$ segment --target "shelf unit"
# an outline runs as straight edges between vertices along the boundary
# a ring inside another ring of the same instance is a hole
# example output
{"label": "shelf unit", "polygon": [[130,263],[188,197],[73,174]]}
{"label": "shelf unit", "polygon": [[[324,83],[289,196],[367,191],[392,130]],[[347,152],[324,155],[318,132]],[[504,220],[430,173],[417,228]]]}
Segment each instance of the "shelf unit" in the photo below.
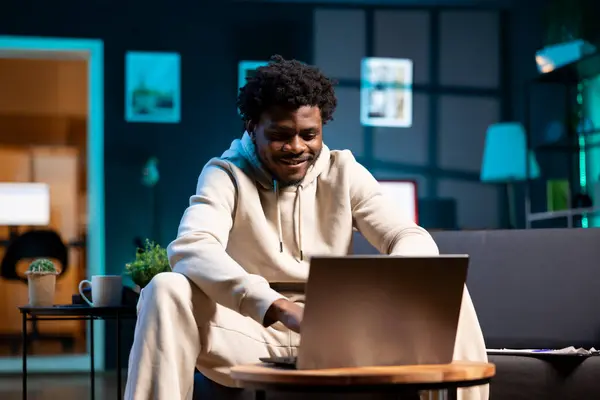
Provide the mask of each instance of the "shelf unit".
{"label": "shelf unit", "polygon": [[[600,145],[600,141],[593,145],[585,145],[590,139],[596,137],[600,138],[600,129],[596,128],[588,131],[581,131],[573,124],[574,107],[583,107],[575,101],[579,85],[600,75],[600,52],[596,52],[577,61],[563,66],[545,74],[541,74],[533,80],[527,83],[525,91],[525,126],[527,134],[527,147],[526,158],[530,152],[562,152],[573,153],[569,174],[569,192],[570,198],[568,204],[572,205],[572,201],[575,195],[586,192],[587,188],[582,186],[579,179],[580,173],[580,153],[584,145],[586,150]],[[531,106],[533,86],[546,84],[561,85],[566,89],[565,101],[566,107],[564,126],[566,136],[556,143],[533,146],[532,137]],[[581,218],[600,211],[600,207],[581,207],[558,211],[532,212],[532,179],[527,179],[525,187],[525,220],[526,228],[531,228],[533,222],[562,218],[567,218],[567,227],[574,227],[574,218]],[[527,176],[530,176],[529,163],[526,159]]]}

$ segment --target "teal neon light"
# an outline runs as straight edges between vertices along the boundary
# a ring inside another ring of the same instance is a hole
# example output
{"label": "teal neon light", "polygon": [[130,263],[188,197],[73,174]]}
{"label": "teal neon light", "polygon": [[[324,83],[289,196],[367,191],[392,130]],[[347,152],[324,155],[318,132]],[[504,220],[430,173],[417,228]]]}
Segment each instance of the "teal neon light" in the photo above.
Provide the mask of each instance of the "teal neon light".
{"label": "teal neon light", "polygon": [[[104,162],[104,76],[103,44],[102,40],[35,37],[0,36],[0,51],[31,51],[84,52],[88,54],[88,178],[88,209],[87,276],[105,274]],[[90,358],[89,353],[84,355],[47,357],[28,357],[28,370],[32,372],[85,371],[89,370]],[[104,323],[98,320],[95,324],[95,364],[97,370],[104,370]],[[20,372],[22,366],[20,357],[0,357],[0,372]]]}
{"label": "teal neon light", "polygon": [[[597,132],[600,125],[600,75],[586,81],[583,86],[583,98],[584,114],[586,122],[584,127],[589,133],[584,139],[585,146],[584,159],[586,164],[585,175],[585,179],[588,186],[588,193],[593,201],[594,207],[600,206],[600,133]],[[589,227],[600,228],[600,213],[589,214]]]}
{"label": "teal neon light", "polygon": [[[579,183],[582,193],[587,193],[587,163],[586,159],[587,157],[586,150],[587,152],[586,143],[585,132],[581,132],[578,137],[579,153]],[[577,87],[577,102],[578,108],[577,112],[578,116],[578,130],[580,129],[579,125],[581,125],[581,129],[584,129],[585,124],[581,123],[583,120],[583,95],[584,85],[580,82]],[[582,214],[582,228],[588,228],[589,224],[589,220],[587,214]]]}

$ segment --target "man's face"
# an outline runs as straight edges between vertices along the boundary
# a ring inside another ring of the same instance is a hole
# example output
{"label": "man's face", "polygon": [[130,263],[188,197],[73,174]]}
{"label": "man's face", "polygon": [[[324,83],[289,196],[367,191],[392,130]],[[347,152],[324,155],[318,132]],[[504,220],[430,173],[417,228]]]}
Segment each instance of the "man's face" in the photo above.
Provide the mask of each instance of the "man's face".
{"label": "man's face", "polygon": [[263,113],[258,124],[248,123],[248,131],[253,133],[257,154],[264,166],[282,186],[297,185],[303,180],[310,166],[314,164],[322,149],[323,144],[322,137],[322,119],[319,107],[304,106],[292,111],[276,108]]}

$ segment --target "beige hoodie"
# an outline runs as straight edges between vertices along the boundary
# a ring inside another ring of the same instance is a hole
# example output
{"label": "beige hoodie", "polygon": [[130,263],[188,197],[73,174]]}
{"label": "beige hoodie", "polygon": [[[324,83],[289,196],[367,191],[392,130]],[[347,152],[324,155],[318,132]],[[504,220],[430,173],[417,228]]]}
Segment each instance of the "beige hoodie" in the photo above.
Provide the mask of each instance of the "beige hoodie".
{"label": "beige hoodie", "polygon": [[[391,201],[383,196],[378,183],[370,173],[354,159],[350,151],[330,151],[326,146],[300,186],[281,188],[261,166],[249,135],[245,133],[241,139],[233,141],[230,148],[221,157],[210,160],[199,177],[196,194],[192,197],[180,224],[178,236],[168,247],[169,260],[175,271],[184,274],[216,302],[253,319],[260,323],[272,302],[283,296],[270,288],[268,281],[288,282],[307,281],[310,255],[347,255],[351,250],[354,227],[381,253],[397,255],[437,255],[438,248],[428,233],[406,217]],[[465,288],[454,352],[454,360],[488,361],[481,329],[468,290]],[[459,391],[459,400],[482,400],[488,398],[489,389],[486,385]]]}
{"label": "beige hoodie", "polygon": [[268,281],[290,282],[305,281],[308,276],[310,255],[347,255],[351,249],[353,228],[358,229],[381,253],[400,255],[414,254],[429,255],[439,253],[435,243],[427,232],[408,219],[382,195],[377,180],[355,160],[350,151],[330,151],[325,145],[316,162],[309,170],[301,185],[281,188],[261,166],[249,135],[245,133],[241,139],[233,141],[230,148],[221,157],[210,160],[200,175],[196,192],[183,216],[176,239],[168,247],[169,258],[174,270],[187,276],[213,300],[261,323],[268,308],[276,299],[284,297],[270,288]]}

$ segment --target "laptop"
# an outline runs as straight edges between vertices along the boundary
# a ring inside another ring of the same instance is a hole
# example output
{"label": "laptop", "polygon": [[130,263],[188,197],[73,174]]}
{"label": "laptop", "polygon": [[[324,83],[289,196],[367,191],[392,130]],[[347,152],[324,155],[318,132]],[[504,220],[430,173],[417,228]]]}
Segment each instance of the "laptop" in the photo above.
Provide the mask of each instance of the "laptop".
{"label": "laptop", "polygon": [[311,257],[310,271],[306,287],[306,300],[297,357],[266,357],[259,360],[281,367],[307,369],[344,368],[374,366],[438,364],[450,363],[453,357],[456,334],[469,261],[468,255],[447,255],[419,257],[357,255],[340,257]]}

